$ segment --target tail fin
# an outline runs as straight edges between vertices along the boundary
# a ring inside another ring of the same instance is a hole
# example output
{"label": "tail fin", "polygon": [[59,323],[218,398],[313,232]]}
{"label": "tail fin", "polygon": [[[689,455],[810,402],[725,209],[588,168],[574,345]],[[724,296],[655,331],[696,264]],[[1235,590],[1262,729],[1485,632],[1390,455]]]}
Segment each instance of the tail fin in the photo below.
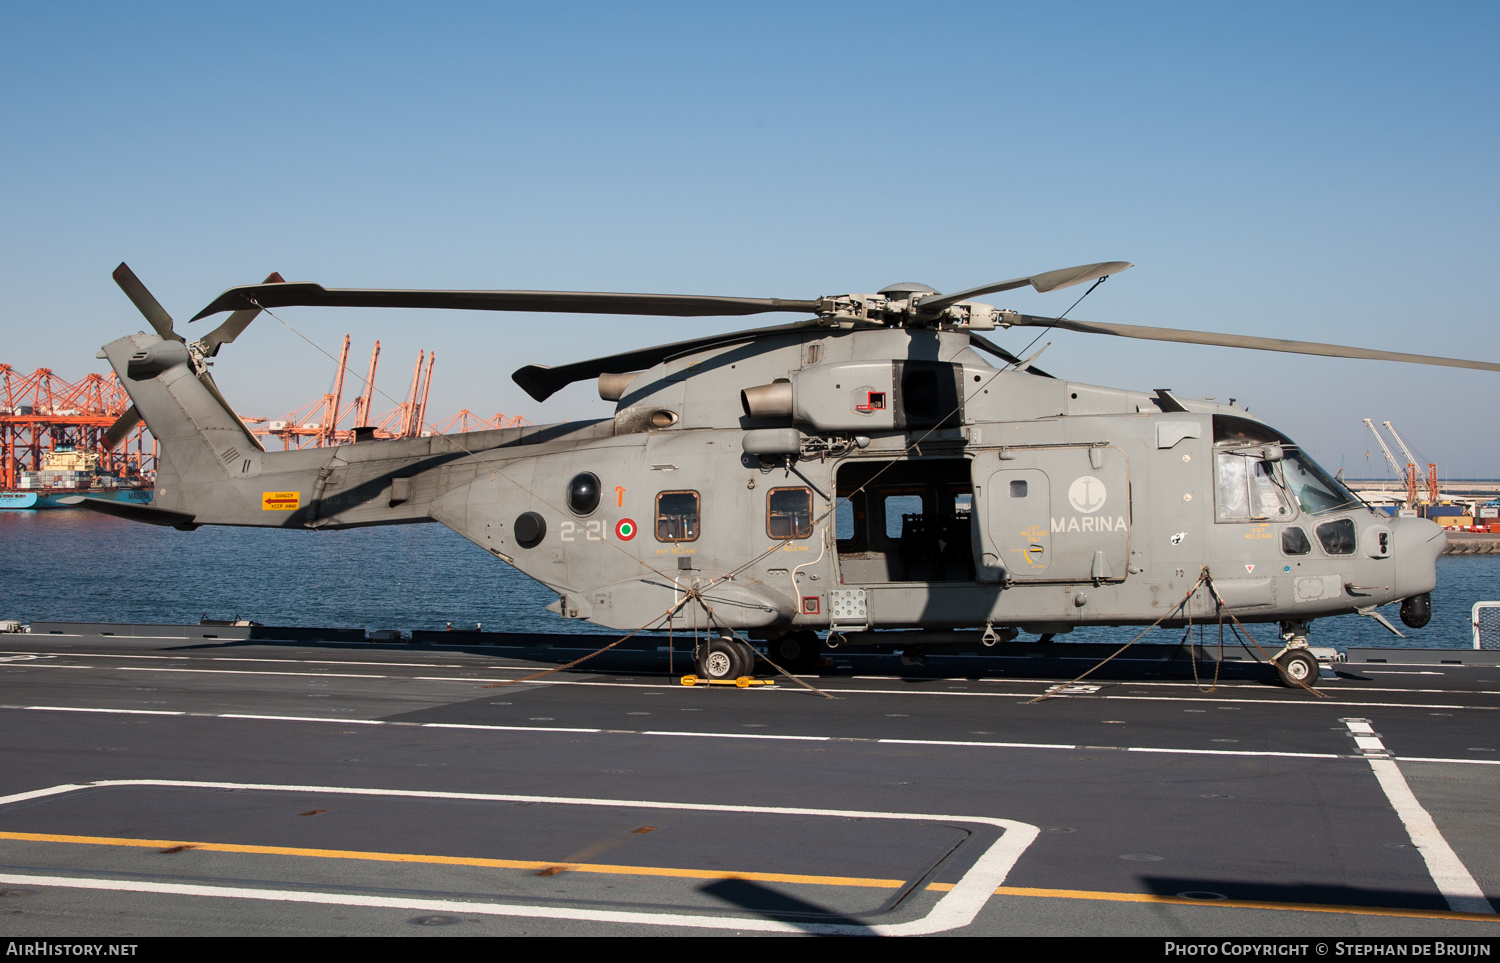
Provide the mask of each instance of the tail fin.
{"label": "tail fin", "polygon": [[[233,342],[259,313],[259,307],[241,309],[201,340],[190,343],[175,331],[172,318],[126,264],[120,263],[112,277],[153,328],[156,334],[139,333],[107,344],[98,355],[108,360],[134,403],[105,433],[106,448],[115,446],[143,419],[160,445],[157,479],[152,508],[126,516],[184,527],[207,523],[267,525],[269,520],[251,510],[247,485],[224,484],[259,472],[265,449],[220,394],[208,369],[207,359],[216,355],[223,344]],[[265,283],[282,283],[281,275],[272,273]],[[87,498],[84,507],[105,510]]]}
{"label": "tail fin", "polygon": [[[153,500],[155,507],[194,514],[224,498],[243,501],[234,488],[223,483],[257,469],[264,449],[242,421],[235,415],[211,381],[200,377],[188,346],[179,340],[165,339],[156,334],[140,333],[115,340],[100,351],[111,364],[139,414],[160,444],[156,493]],[[237,515],[239,506],[225,506],[226,511],[209,511],[210,515]]]}

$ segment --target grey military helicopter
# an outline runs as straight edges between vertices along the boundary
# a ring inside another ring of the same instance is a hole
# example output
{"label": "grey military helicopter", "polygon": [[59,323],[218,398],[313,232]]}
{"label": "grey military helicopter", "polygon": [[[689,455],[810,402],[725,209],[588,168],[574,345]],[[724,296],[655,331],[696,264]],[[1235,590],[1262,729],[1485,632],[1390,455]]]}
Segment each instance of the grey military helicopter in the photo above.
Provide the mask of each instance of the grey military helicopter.
{"label": "grey military helicopter", "polygon": [[[1444,534],[1433,522],[1373,512],[1287,436],[1236,405],[1076,383],[1050,375],[983,336],[996,328],[1053,328],[1101,335],[1500,371],[1496,364],[1285,340],[1031,316],[972,300],[1027,285],[1042,293],[1102,279],[1132,265],[1105,261],[942,294],[920,283],[808,300],[577,292],[336,289],[280,280],[228,289],[191,320],[231,312],[220,326],[191,343],[124,263],[113,276],[155,330],[120,338],[101,349],[134,402],[109,434],[113,442],[143,419],[162,446],[154,500],[148,507],[84,498],[86,508],[181,529],[225,525],[310,529],[439,522],[556,592],[551,612],[621,630],[668,627],[705,635],[695,649],[698,674],[716,680],[751,674],[759,641],[776,664],[795,670],[815,665],[821,647],[993,644],[1029,632],[1044,640],[1081,626],[1181,626],[1232,614],[1243,623],[1280,623],[1275,663],[1284,684],[1314,684],[1319,671],[1306,639],[1313,619],[1356,612],[1394,629],[1377,608],[1395,602],[1407,627],[1426,625]],[[791,313],[805,318],[790,324],[719,334],[553,367],[523,366],[512,377],[538,402],[573,382],[596,379],[600,398],[617,403],[613,418],[387,441],[356,427],[352,445],[266,452],[217,390],[207,364],[263,310],[295,305],[424,308],[696,317]]]}

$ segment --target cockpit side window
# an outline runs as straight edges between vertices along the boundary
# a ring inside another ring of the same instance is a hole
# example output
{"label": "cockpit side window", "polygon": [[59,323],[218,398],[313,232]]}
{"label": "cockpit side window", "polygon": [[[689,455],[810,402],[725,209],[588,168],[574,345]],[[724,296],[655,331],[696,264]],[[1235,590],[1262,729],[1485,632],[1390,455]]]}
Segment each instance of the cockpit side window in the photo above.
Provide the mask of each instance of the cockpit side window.
{"label": "cockpit side window", "polygon": [[1218,499],[1218,521],[1225,522],[1274,520],[1290,519],[1293,511],[1277,477],[1274,463],[1262,460],[1258,455],[1231,451],[1216,452],[1216,475]]}
{"label": "cockpit side window", "polygon": [[1316,533],[1325,551],[1331,555],[1348,555],[1354,553],[1356,546],[1356,532],[1354,522],[1347,518],[1327,522],[1317,527]]}

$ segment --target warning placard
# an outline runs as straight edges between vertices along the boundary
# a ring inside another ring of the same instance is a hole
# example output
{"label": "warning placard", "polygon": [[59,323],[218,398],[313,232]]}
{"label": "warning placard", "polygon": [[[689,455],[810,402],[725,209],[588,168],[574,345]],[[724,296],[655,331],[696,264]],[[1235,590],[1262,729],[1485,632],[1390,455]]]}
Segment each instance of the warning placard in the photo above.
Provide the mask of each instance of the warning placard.
{"label": "warning placard", "polygon": [[296,491],[288,492],[263,492],[262,501],[263,510],[297,510],[300,505],[300,493]]}

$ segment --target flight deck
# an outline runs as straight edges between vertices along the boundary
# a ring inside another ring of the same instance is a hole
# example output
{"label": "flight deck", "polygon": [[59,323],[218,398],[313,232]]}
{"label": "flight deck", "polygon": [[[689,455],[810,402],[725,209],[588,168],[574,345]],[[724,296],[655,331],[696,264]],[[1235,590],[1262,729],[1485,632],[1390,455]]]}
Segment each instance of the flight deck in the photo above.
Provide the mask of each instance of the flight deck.
{"label": "flight deck", "polygon": [[37,633],[0,636],[0,714],[7,732],[0,768],[0,891],[7,933],[30,936],[149,935],[894,934],[1218,936],[1439,936],[1492,940],[1500,929],[1490,899],[1500,893],[1500,802],[1500,666],[1393,660],[1325,665],[1316,692],[1286,688],[1262,665],[1190,660],[1167,645],[1138,646],[1080,680],[1112,648],[1069,644],[1008,646],[998,655],[833,655],[795,680],[760,665],[764,686],[683,686],[690,659],[647,638],[526,682],[594,650],[600,637],[535,636],[523,646],[162,638]]}

